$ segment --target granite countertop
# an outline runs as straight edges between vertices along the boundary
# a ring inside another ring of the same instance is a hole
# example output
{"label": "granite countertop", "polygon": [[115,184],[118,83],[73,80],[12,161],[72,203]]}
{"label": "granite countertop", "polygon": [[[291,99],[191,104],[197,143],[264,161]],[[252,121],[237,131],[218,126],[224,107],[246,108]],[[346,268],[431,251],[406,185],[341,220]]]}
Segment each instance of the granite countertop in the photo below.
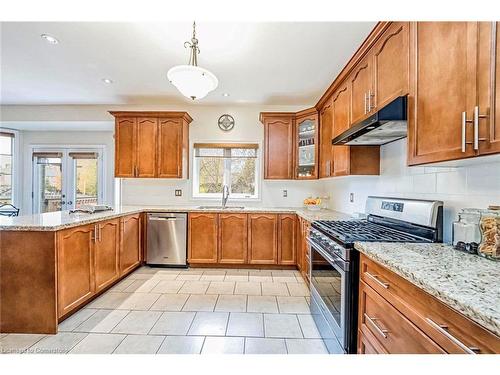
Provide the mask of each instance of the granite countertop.
{"label": "granite countertop", "polygon": [[219,208],[209,208],[201,209],[197,206],[120,206],[116,207],[111,211],[107,211],[90,214],[86,213],[74,213],[70,214],[69,211],[64,211],[40,214],[17,216],[19,217],[6,217],[0,216],[0,230],[7,231],[54,231],[86,224],[89,224],[108,219],[111,219],[131,214],[143,212],[223,212],[258,213],[295,213],[301,217],[309,221],[320,220],[329,220],[350,218],[350,216],[339,212],[326,209],[318,211],[311,211],[304,208],[270,207],[258,207],[232,208],[230,204],[224,211]]}
{"label": "granite countertop", "polygon": [[378,243],[366,243],[357,242],[354,247],[368,257],[382,265],[414,284],[482,326],[500,336],[500,262],[492,261],[476,255],[471,255],[455,250],[452,246],[443,244]]}

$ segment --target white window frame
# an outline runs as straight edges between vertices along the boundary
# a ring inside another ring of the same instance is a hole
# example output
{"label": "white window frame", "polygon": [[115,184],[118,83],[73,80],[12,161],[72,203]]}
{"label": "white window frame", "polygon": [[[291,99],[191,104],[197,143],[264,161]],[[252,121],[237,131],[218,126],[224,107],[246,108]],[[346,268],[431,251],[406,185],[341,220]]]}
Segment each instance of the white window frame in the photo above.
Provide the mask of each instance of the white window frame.
{"label": "white window frame", "polygon": [[12,191],[12,205],[20,209],[21,205],[22,199],[20,191],[20,177],[21,173],[20,168],[20,132],[16,130],[4,128],[0,128],[1,132],[9,133],[14,135],[12,146],[12,173],[11,177]]}
{"label": "white window frame", "polygon": [[[236,142],[226,141],[222,143],[232,144],[236,147],[237,144],[245,144],[252,143],[257,145],[256,151],[255,174],[255,191],[254,195],[230,193],[228,201],[250,201],[255,202],[261,200],[260,194],[261,188],[261,180],[260,176],[261,166],[261,146],[259,142]],[[192,143],[190,149],[193,160],[191,164],[192,168],[191,174],[193,182],[191,186],[191,198],[194,200],[220,200],[222,196],[222,193],[199,193],[198,159],[195,154],[194,142]],[[226,159],[224,162],[224,177],[223,184],[230,186],[228,179],[231,172],[230,166],[231,168],[230,160]],[[203,143],[211,144],[209,143],[220,144],[220,141],[204,142]]]}

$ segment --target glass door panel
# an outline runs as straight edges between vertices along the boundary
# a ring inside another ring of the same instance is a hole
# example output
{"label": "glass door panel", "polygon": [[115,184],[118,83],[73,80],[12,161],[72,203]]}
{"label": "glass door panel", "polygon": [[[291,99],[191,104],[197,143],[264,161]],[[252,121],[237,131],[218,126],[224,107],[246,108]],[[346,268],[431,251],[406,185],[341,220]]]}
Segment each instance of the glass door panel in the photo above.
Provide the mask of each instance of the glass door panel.
{"label": "glass door panel", "polygon": [[36,211],[38,213],[61,211],[65,204],[65,195],[63,192],[63,180],[62,157],[47,157],[40,155],[35,157],[35,165],[34,163],[36,177],[35,182],[35,194],[37,204]]}
{"label": "glass door panel", "polygon": [[[97,157],[90,156],[83,154],[80,156],[73,156],[74,160],[74,169],[75,175],[74,192],[75,202],[74,207],[77,209],[84,205],[94,205],[98,203],[99,197],[98,193],[99,189],[98,172],[98,161]],[[72,201],[69,202],[71,206]]]}
{"label": "glass door panel", "polygon": [[317,147],[315,143],[316,135],[316,122],[310,119],[306,119],[298,123],[297,129],[298,139],[298,149],[297,168],[298,177],[310,177],[315,175],[316,162],[315,157],[316,152],[315,147]]}

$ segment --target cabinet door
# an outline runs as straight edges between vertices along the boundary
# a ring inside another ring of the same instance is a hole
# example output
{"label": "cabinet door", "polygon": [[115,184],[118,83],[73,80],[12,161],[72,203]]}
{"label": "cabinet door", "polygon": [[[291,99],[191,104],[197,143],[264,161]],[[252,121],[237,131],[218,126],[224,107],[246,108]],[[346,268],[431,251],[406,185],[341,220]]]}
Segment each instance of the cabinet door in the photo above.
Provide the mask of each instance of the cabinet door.
{"label": "cabinet door", "polygon": [[265,144],[264,155],[264,179],[293,179],[293,155],[294,135],[293,117],[289,117],[285,117],[267,118],[264,122],[264,140]]}
{"label": "cabinet door", "polygon": [[297,259],[296,255],[297,251],[296,241],[297,237],[296,230],[297,226],[296,215],[294,214],[280,214],[278,221],[278,263],[282,265],[296,265]]}
{"label": "cabinet door", "polygon": [[95,284],[97,292],[105,288],[119,278],[119,254],[120,232],[120,226],[119,219],[96,223],[97,233],[95,244],[95,263]]}
{"label": "cabinet door", "polygon": [[[345,82],[334,94],[332,104],[333,130],[333,138],[339,135],[349,128],[350,124],[349,101],[350,98],[349,93],[349,84]],[[335,176],[350,175],[350,146],[344,146],[337,145],[333,146],[333,170],[332,175]]]}
{"label": "cabinet door", "polygon": [[249,254],[248,258],[250,264],[277,264],[277,215],[271,214],[248,214],[248,248]]}
{"label": "cabinet door", "polygon": [[363,333],[358,330],[358,345],[357,354],[387,354],[387,352],[375,338],[368,332]]}
{"label": "cabinet door", "polygon": [[383,107],[399,96],[407,95],[409,86],[409,22],[396,22],[391,24],[381,37],[374,47],[373,57],[374,67],[374,81],[375,95],[372,99],[373,103],[373,107],[378,109]]}
{"label": "cabinet door", "polygon": [[351,124],[354,124],[367,117],[373,107],[373,90],[372,83],[373,79],[372,64],[372,56],[369,55],[359,62],[348,79],[349,88],[351,96],[350,115]]}
{"label": "cabinet door", "polygon": [[136,155],[137,173],[136,177],[155,177],[156,171],[156,148],[158,125],[158,118],[137,118],[137,144]]}
{"label": "cabinet door", "polygon": [[296,168],[295,175],[296,179],[317,179],[318,157],[319,154],[318,149],[319,145],[318,144],[318,116],[316,112],[314,114],[298,117],[295,122],[296,124],[296,157],[295,164]]}
{"label": "cabinet door", "polygon": [[333,105],[331,100],[328,100],[321,110],[320,113],[320,143],[321,145],[320,154],[319,177],[322,178],[331,176],[333,171],[332,160],[332,146],[331,142],[332,138],[333,120],[332,113]]}
{"label": "cabinet door", "polygon": [[163,178],[182,178],[182,155],[183,149],[182,126],[182,119],[160,119],[159,123],[158,146],[158,171],[157,176]]}
{"label": "cabinet door", "polygon": [[466,119],[471,121],[476,98],[477,23],[471,22],[412,22],[410,33],[410,70],[411,74],[409,104],[408,139],[409,150],[408,159],[410,165],[458,159],[475,155],[472,144],[466,144],[466,152],[462,151],[463,136],[468,143],[473,141],[473,128],[468,121],[463,133],[462,114],[466,113]]}
{"label": "cabinet door", "polygon": [[127,216],[121,219],[121,229],[120,252],[120,274],[123,275],[130,271],[140,264],[141,260],[141,215],[139,214]]}
{"label": "cabinet door", "polygon": [[217,214],[209,213],[190,213],[188,216],[189,220],[188,233],[188,257],[189,263],[217,263],[217,231]]}
{"label": "cabinet door", "polygon": [[219,242],[218,263],[237,263],[241,264],[247,262],[248,245],[247,230],[247,214],[219,214]]}
{"label": "cabinet door", "polygon": [[115,124],[115,177],[135,177],[136,155],[136,118],[131,117],[129,118],[117,118]]}
{"label": "cabinet door", "polygon": [[297,255],[296,253],[297,261],[297,267],[299,271],[302,271],[303,267],[303,249],[302,244],[304,239],[303,238],[303,233],[302,229],[303,223],[303,219],[300,217],[298,217],[297,224],[296,238],[297,248]]}
{"label": "cabinet door", "polygon": [[69,229],[58,232],[57,239],[57,252],[58,256],[57,263],[57,287],[58,317],[65,315],[80,305],[92,296],[95,290],[93,247],[94,225],[89,225]]}

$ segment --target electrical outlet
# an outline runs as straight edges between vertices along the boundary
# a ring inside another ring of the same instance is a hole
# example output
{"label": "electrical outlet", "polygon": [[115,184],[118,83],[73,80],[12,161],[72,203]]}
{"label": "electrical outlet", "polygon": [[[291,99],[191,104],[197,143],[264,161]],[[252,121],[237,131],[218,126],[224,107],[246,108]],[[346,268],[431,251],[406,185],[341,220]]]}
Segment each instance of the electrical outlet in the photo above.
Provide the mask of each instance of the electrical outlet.
{"label": "electrical outlet", "polygon": [[283,190],[283,197],[287,197],[287,190]]}
{"label": "electrical outlet", "polygon": [[176,189],[175,192],[175,196],[178,197],[182,196],[182,190],[180,189]]}
{"label": "electrical outlet", "polygon": [[354,193],[350,193],[349,195],[349,199],[350,203],[353,203],[354,201]]}

